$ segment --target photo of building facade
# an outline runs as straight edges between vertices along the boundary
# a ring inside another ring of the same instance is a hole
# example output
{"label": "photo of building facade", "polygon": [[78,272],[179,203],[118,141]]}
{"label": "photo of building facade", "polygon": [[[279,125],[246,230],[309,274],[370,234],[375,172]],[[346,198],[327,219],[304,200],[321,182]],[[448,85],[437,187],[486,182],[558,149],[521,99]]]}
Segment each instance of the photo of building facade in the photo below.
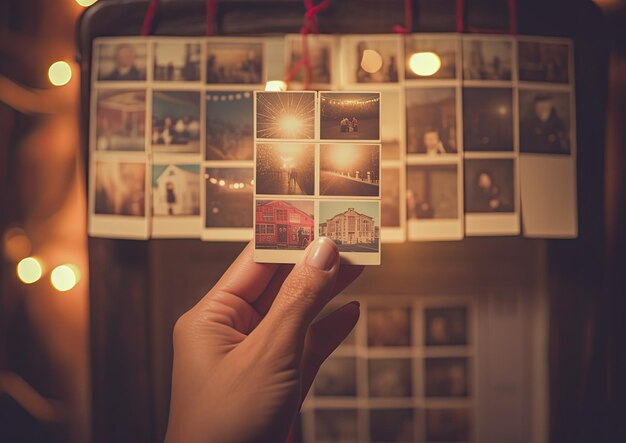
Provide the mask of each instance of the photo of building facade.
{"label": "photo of building facade", "polygon": [[378,249],[379,228],[376,224],[373,217],[358,212],[353,208],[349,208],[344,212],[340,213],[320,224],[320,236],[325,236],[331,239],[340,246],[351,245],[375,245]]}
{"label": "photo of building facade", "polygon": [[256,203],[255,226],[255,241],[256,249],[304,249],[313,239],[314,216],[313,201],[296,201],[260,200]]}

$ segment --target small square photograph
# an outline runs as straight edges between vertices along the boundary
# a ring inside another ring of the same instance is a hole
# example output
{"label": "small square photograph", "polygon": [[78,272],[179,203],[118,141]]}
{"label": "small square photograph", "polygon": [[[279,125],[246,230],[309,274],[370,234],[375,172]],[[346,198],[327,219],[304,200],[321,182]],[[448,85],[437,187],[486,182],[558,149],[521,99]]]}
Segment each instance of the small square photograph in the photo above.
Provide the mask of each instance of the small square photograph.
{"label": "small square photograph", "polygon": [[200,81],[201,47],[200,43],[187,43],[180,41],[162,41],[154,44],[154,81]]}
{"label": "small square photograph", "polygon": [[436,38],[410,37],[405,40],[405,80],[418,79],[455,79],[457,76],[457,48],[458,40],[455,38]]}
{"label": "small square photograph", "polygon": [[257,144],[256,153],[256,194],[287,195],[313,195],[315,191],[315,145],[311,144],[285,143],[274,143],[270,144]]}
{"label": "small square photograph", "polygon": [[[315,85],[329,85],[333,83],[332,74],[333,52],[335,45],[335,37],[319,35],[313,35],[309,34],[306,38],[308,57],[311,68],[309,83]],[[303,48],[303,39],[302,35],[287,35],[285,41],[286,45],[287,61],[286,71],[288,72],[302,60]],[[299,69],[292,78],[291,81],[301,83],[305,82],[305,69]]]}
{"label": "small square photograph", "polygon": [[253,168],[204,168],[204,179],[206,206],[206,210],[204,224],[205,228],[252,228],[253,222]]}
{"label": "small square photograph", "polygon": [[315,92],[256,92],[256,137],[262,139],[281,139],[294,140],[315,138],[316,96]]}
{"label": "small square photograph", "polygon": [[361,145],[344,143],[342,144],[321,144],[320,149],[320,194],[328,196],[357,196],[361,197],[370,196],[380,196],[380,145]]}
{"label": "small square photograph", "polygon": [[471,80],[508,81],[512,79],[512,42],[504,40],[481,40],[467,39],[463,41],[463,67],[464,79]]}
{"label": "small square photograph", "polygon": [[382,160],[399,160],[401,156],[402,119],[398,117],[401,115],[400,102],[400,91],[396,90],[381,91],[381,133],[382,155]]}
{"label": "small square photograph", "polygon": [[430,219],[454,219],[459,218],[457,165],[412,165],[407,167],[407,187],[406,191],[407,209],[407,219],[411,220]]}
{"label": "small square photograph", "polygon": [[569,45],[564,43],[535,42],[519,41],[518,45],[519,81],[561,83],[565,84],[569,82]]}
{"label": "small square photograph", "polygon": [[146,96],[145,91],[119,90],[101,90],[97,92],[96,128],[95,132],[96,142],[96,151],[145,151],[145,128]]}
{"label": "small square photograph", "polygon": [[206,91],[206,160],[253,160],[253,138],[254,112],[253,93],[249,91]]}
{"label": "small square photograph", "polygon": [[406,90],[406,116],[407,138],[407,153],[424,154],[432,156],[457,153],[457,120],[456,93],[455,88],[415,88]]}
{"label": "small square photograph", "polygon": [[426,410],[426,440],[432,442],[445,442],[449,443],[456,442],[466,442],[472,440],[470,436],[470,411],[467,409],[429,409]]}
{"label": "small square photograph", "polygon": [[412,370],[411,359],[407,358],[387,358],[385,359],[370,359],[368,362],[368,377],[369,393],[370,397],[412,397]]}
{"label": "small square photograph", "polygon": [[465,161],[465,212],[470,213],[515,212],[514,185],[514,161],[510,159],[471,159]]}
{"label": "small square photograph", "polygon": [[359,441],[358,422],[358,411],[354,409],[317,409],[314,416],[315,424],[315,442],[341,442],[343,443]]}
{"label": "small square photograph", "polygon": [[353,397],[357,395],[356,371],[356,359],[353,357],[337,357],[331,356],[321,366],[315,380],[315,396],[343,396]]}
{"label": "small square photograph", "polygon": [[310,242],[314,240],[314,202],[310,200],[305,201],[297,200],[256,200],[255,249],[287,250],[304,250]]}
{"label": "small square photograph", "polygon": [[264,54],[263,43],[245,42],[214,42],[210,41],[207,45],[206,80],[207,84],[260,84],[264,82]]}
{"label": "small square photograph", "polygon": [[425,308],[425,321],[424,325],[425,341],[426,346],[459,346],[468,344],[467,319],[467,307],[443,307],[439,308]]}
{"label": "small square photograph", "polygon": [[411,346],[411,309],[408,307],[370,307],[367,312],[367,341],[369,347],[396,347]]}
{"label": "small square photograph", "polygon": [[369,422],[370,428],[370,442],[411,442],[416,441],[414,421],[414,409],[401,409],[395,408],[393,409],[374,409],[370,410]]}
{"label": "small square photograph", "polygon": [[353,71],[348,73],[348,83],[397,83],[399,79],[398,69],[399,65],[399,51],[397,39],[379,39],[368,37],[361,39],[355,39],[352,45],[347,47],[351,50],[343,56],[352,58],[353,63],[347,64],[352,67]]}
{"label": "small square photograph", "polygon": [[553,154],[570,154],[570,100],[569,93],[563,92],[551,92],[531,90],[519,90],[520,120],[520,151],[528,153]]}
{"label": "small square photograph", "polygon": [[328,237],[336,243],[340,252],[353,252],[380,253],[380,206],[378,201],[320,201],[319,208],[320,224],[319,222],[320,236]]}
{"label": "small square photograph", "polygon": [[99,44],[98,76],[98,80],[105,81],[146,81],[147,52],[147,43],[119,42],[108,42]]}
{"label": "small square photograph", "polygon": [[321,105],[320,116],[320,138],[324,140],[380,140],[380,93],[342,93],[320,92]]}
{"label": "small square photograph", "polygon": [[145,217],[146,179],[146,163],[134,162],[127,162],[114,160],[96,161],[95,170],[95,214],[105,215],[128,216]]}
{"label": "small square photograph", "polygon": [[152,140],[153,152],[162,153],[199,153],[200,128],[200,92],[188,91],[153,91],[152,118]]}
{"label": "small square photograph", "polygon": [[429,358],[425,359],[425,393],[426,397],[467,397],[469,392],[468,385],[468,358],[460,357],[445,358]]}
{"label": "small square photograph", "polygon": [[400,227],[400,183],[401,177],[399,168],[383,168],[381,183],[382,183],[381,210],[381,219],[382,227]]}
{"label": "small square photograph", "polygon": [[463,117],[464,147],[465,151],[513,151],[513,127],[512,104],[512,88],[463,88]]}
{"label": "small square photograph", "polygon": [[152,182],[153,216],[196,216],[200,215],[200,166],[197,164],[179,164],[172,163],[168,164],[152,164]]}

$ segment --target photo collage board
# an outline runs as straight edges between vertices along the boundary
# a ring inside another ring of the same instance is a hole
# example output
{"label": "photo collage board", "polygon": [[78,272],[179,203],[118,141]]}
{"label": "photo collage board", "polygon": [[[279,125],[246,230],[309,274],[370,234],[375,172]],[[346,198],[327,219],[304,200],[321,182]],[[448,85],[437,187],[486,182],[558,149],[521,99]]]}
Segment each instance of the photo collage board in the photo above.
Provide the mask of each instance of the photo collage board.
{"label": "photo collage board", "polygon": [[[301,440],[306,443],[321,442],[461,442],[476,441],[476,407],[477,371],[476,312],[471,297],[385,297],[368,296],[359,298],[362,315],[354,330],[321,367],[302,407],[299,424]],[[327,311],[340,307],[338,299]]]}
{"label": "photo collage board", "polygon": [[[315,176],[312,185],[298,168],[285,162],[266,172],[264,181],[284,180],[290,201],[307,200],[307,196],[342,199],[321,183],[323,177],[378,185],[380,201],[378,227],[373,232],[382,243],[427,240],[458,240],[468,236],[517,235],[546,238],[564,238],[577,236],[575,116],[572,42],[567,39],[466,34],[311,35],[307,38],[311,81],[305,94],[303,70],[297,71],[288,84],[288,91],[315,98],[314,139],[292,139],[292,145],[313,145]],[[107,37],[94,40],[90,113],[89,233],[93,236],[120,238],[201,238],[208,241],[247,241],[271,227],[255,227],[256,195],[274,195],[281,190],[259,191],[255,178],[255,152],[277,159],[277,143],[288,144],[271,138],[257,145],[255,92],[264,91],[268,80],[282,80],[303,55],[301,35],[279,37]],[[357,94],[380,93],[380,132],[377,138],[349,140],[355,134],[363,134],[365,121],[356,115],[333,115],[332,129],[341,135],[336,139],[323,138],[320,131],[323,94],[334,103],[341,94]],[[349,146],[363,152],[379,144],[378,178],[353,171],[323,159]],[[287,238],[303,246],[315,236],[304,227]],[[367,199],[368,191],[357,191],[344,201]],[[318,234],[329,234],[334,223],[318,226]]]}

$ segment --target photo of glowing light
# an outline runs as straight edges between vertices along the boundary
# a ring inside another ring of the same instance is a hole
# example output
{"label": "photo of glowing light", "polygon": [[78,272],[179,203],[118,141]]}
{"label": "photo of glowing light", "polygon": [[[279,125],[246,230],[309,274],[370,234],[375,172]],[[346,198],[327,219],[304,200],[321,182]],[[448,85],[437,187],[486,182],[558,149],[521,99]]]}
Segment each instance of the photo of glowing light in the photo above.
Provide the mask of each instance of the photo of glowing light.
{"label": "photo of glowing light", "polygon": [[204,172],[206,212],[204,223],[205,228],[251,228],[253,224],[253,168],[206,168]]}
{"label": "photo of glowing light", "polygon": [[312,195],[314,191],[314,174],[315,159],[314,144],[277,143],[275,144],[258,144],[257,149],[256,165],[257,187],[257,194],[285,195]]}
{"label": "photo of glowing light", "polygon": [[259,92],[257,96],[256,110],[257,114],[257,138],[270,139],[314,139],[315,125],[315,94],[303,92]]}
{"label": "photo of glowing light", "polygon": [[320,195],[351,196],[378,196],[380,187],[380,145],[333,144],[320,146]]}
{"label": "photo of glowing light", "polygon": [[441,59],[435,52],[419,52],[412,55],[409,60],[409,67],[417,76],[431,76],[438,72],[441,67]]}
{"label": "photo of glowing light", "polygon": [[31,284],[37,282],[41,277],[43,273],[43,269],[41,264],[39,260],[33,257],[28,257],[23,259],[19,262],[17,266],[16,271],[18,277],[23,283],[27,284]]}

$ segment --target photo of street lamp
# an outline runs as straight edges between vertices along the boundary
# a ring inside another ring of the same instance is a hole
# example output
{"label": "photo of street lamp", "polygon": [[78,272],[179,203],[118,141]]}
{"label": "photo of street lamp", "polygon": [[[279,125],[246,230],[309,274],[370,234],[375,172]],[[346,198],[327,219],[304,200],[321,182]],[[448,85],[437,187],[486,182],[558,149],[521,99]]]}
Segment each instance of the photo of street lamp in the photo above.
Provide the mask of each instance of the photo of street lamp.
{"label": "photo of street lamp", "polygon": [[328,144],[320,146],[320,195],[355,196],[371,197],[380,195],[380,145],[334,144]]}
{"label": "photo of street lamp", "polygon": [[258,144],[256,159],[256,178],[257,194],[288,195],[314,195],[315,156],[314,144],[284,143],[275,143],[273,144]]}
{"label": "photo of street lamp", "polygon": [[256,92],[256,135],[258,139],[303,140],[313,139],[315,135],[315,92],[265,92]]}

